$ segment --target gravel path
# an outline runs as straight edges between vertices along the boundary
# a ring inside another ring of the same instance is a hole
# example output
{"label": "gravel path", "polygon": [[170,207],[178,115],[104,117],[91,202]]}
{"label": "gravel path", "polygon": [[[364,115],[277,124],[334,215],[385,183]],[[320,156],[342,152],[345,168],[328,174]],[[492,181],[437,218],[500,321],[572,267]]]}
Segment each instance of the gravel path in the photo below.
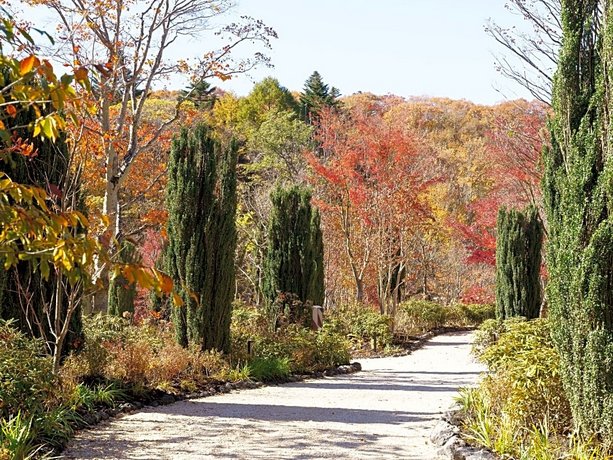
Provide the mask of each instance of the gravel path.
{"label": "gravel path", "polygon": [[79,434],[64,453],[64,458],[79,459],[290,459],[434,459],[435,448],[426,440],[440,414],[450,407],[458,388],[475,382],[482,368],[469,357],[471,333],[457,333],[439,336],[431,340],[421,349],[406,357],[361,360],[364,372],[277,386],[266,387],[176,403],[168,406],[150,407],[140,412],[124,416]]}

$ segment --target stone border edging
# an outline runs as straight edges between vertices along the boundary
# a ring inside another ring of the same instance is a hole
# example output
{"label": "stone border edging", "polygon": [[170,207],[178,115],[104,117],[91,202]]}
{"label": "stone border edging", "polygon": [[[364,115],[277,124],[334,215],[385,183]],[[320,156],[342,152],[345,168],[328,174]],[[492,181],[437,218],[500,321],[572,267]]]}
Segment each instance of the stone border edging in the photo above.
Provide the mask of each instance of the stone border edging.
{"label": "stone border edging", "polygon": [[430,436],[430,440],[434,445],[438,447],[437,454],[451,460],[497,460],[498,458],[491,452],[483,448],[477,448],[469,445],[460,437],[460,428],[453,422],[457,420],[457,410],[453,410],[445,413],[441,419],[432,430]]}

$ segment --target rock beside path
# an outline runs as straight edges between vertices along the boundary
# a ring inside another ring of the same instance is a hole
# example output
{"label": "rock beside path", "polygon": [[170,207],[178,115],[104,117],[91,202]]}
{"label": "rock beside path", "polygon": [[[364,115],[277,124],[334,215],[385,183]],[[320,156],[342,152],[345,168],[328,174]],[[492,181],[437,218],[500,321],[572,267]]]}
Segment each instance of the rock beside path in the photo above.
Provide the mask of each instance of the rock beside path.
{"label": "rock beside path", "polygon": [[443,417],[434,427],[430,434],[430,440],[434,445],[439,447],[437,452],[440,457],[451,460],[497,460],[496,456],[487,450],[473,447],[468,445],[461,437],[459,427],[451,423],[454,412],[450,412]]}

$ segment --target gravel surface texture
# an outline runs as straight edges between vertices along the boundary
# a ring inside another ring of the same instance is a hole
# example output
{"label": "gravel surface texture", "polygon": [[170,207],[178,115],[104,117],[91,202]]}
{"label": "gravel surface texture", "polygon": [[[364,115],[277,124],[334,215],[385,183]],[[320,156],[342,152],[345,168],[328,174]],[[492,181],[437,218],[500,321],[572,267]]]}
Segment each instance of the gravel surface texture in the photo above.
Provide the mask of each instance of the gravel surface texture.
{"label": "gravel surface texture", "polygon": [[483,368],[469,356],[472,333],[463,332],[436,336],[410,356],[360,360],[363,372],[276,386],[272,386],[180,402],[168,406],[148,407],[139,412],[123,416],[79,433],[66,450],[63,458],[78,459],[284,459],[436,459],[436,448],[428,440],[430,432],[442,413],[449,408],[459,387],[474,384]]}

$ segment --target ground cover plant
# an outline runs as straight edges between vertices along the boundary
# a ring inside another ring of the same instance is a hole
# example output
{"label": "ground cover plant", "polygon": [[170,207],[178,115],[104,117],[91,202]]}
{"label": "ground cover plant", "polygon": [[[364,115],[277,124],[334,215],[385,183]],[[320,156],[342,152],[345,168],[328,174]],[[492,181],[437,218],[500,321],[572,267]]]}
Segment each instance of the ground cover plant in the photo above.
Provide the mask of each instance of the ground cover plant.
{"label": "ground cover plant", "polygon": [[596,438],[579,436],[574,430],[570,405],[563,386],[560,368],[560,356],[555,348],[551,335],[551,321],[543,318],[528,321],[520,316],[506,321],[488,320],[478,329],[473,351],[477,358],[487,365],[489,372],[477,387],[463,389],[458,399],[461,409],[463,434],[469,442],[486,447],[505,458],[526,459],[553,459],[564,458],[587,459],[602,459],[611,458],[604,444],[600,444]]}

